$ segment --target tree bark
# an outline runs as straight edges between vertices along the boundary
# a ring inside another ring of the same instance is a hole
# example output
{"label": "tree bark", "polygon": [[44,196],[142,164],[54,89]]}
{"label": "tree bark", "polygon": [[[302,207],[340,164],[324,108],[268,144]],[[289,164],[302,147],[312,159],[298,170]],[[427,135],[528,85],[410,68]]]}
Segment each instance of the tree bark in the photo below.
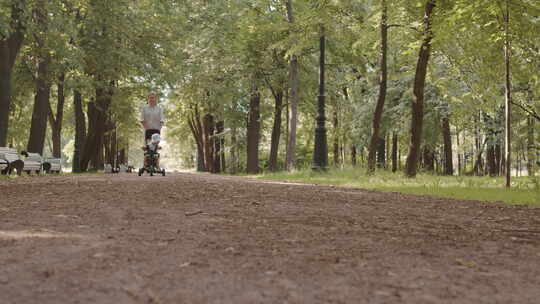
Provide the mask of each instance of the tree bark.
{"label": "tree bark", "polygon": [[57,87],[57,103],[56,116],[55,116],[49,102],[49,123],[51,127],[53,149],[53,157],[57,158],[61,158],[61,137],[62,125],[64,109],[65,100],[64,89],[64,85],[65,75],[62,73],[58,80]]}
{"label": "tree bark", "polygon": [[219,173],[223,171],[225,167],[222,167],[222,156],[223,148],[222,150],[223,143],[223,139],[222,134],[224,130],[224,121],[219,121],[215,124],[216,128],[216,132],[214,140],[214,147],[215,145],[214,152],[215,156],[214,157],[214,173]]}
{"label": "tree bark", "polygon": [[376,159],[378,168],[382,169],[386,168],[386,142],[385,137],[379,137],[376,153]]}
{"label": "tree bark", "polygon": [[508,189],[511,185],[511,118],[512,90],[511,88],[510,59],[511,54],[510,49],[509,26],[510,19],[509,14],[508,0],[506,0],[505,28],[505,45],[504,49],[505,63],[505,148],[506,186]]}
{"label": "tree bark", "polygon": [[[290,110],[289,133],[286,155],[286,164],[287,170],[294,170],[296,166],[296,146],[297,124],[298,115],[297,111],[298,101],[298,61],[297,56],[293,54],[290,60],[289,81],[290,95]],[[287,13],[287,19],[290,24],[294,24],[295,22],[292,4],[292,0],[288,0],[286,3]]]}
{"label": "tree bark", "polygon": [[74,100],[75,122],[75,135],[74,154],[73,158],[72,171],[75,173],[81,173],[81,155],[84,150],[84,143],[86,139],[86,128],[85,115],[83,110],[82,101],[82,97],[79,91],[75,90],[74,93]]}
{"label": "tree bark", "polygon": [[393,132],[392,139],[392,172],[395,173],[398,169],[398,136],[397,132]]}
{"label": "tree bark", "polygon": [[271,143],[269,161],[269,171],[277,171],[278,167],[277,163],[278,157],[279,146],[281,131],[282,118],[283,100],[283,90],[278,90],[280,91],[275,92],[274,99],[275,99],[274,122],[272,130],[271,139]]}
{"label": "tree bark", "polygon": [[3,39],[0,39],[0,147],[7,146],[7,137],[9,126],[9,115],[11,107],[11,92],[12,70],[17,56],[23,43],[25,30],[22,18],[23,11],[22,10],[26,4],[26,0],[15,1],[13,2],[18,2],[17,5],[13,4],[11,8],[11,29],[13,30],[8,36]]}
{"label": "tree bark", "polygon": [[453,164],[453,159],[452,142],[450,129],[450,125],[449,114],[445,112],[442,119],[442,129],[444,148],[444,175],[453,175],[454,171]]}
{"label": "tree bark", "polygon": [[337,169],[340,165],[340,154],[339,133],[339,117],[338,115],[337,100],[334,106],[333,117],[332,122],[334,130],[333,143],[333,149],[334,165]]}
{"label": "tree bark", "polygon": [[47,54],[44,58],[39,58],[37,78],[36,81],[36,94],[35,94],[30,133],[27,149],[28,152],[38,153],[42,156],[44,145],[47,126],[47,122],[49,114],[50,100],[49,102],[51,84],[48,80],[48,71],[49,59]]}
{"label": "tree bark", "polygon": [[432,17],[435,6],[435,0],[428,0],[425,7],[423,41],[421,45],[416,70],[413,91],[412,111],[411,132],[411,139],[409,148],[409,152],[407,157],[406,172],[405,172],[408,177],[416,177],[418,166],[418,159],[422,142],[424,107],[424,94],[425,82],[427,71],[427,67],[431,51],[431,42],[433,37],[432,26]]}
{"label": "tree bark", "polygon": [[387,36],[388,29],[387,22],[387,7],[386,0],[381,0],[382,11],[380,28],[381,34],[380,64],[379,87],[379,94],[372,124],[372,134],[368,150],[368,172],[371,173],[375,171],[375,158],[379,139],[380,127],[386,97],[387,87]]}
{"label": "tree bark", "polygon": [[37,67],[36,88],[29,139],[27,147],[27,151],[43,155],[43,151],[49,114],[50,100],[49,102],[51,82],[48,79],[50,59],[49,51],[45,42],[48,28],[48,13],[46,9],[46,3],[44,0],[36,1],[36,7],[33,12],[37,28],[35,36],[37,55]]}
{"label": "tree bark", "polygon": [[247,173],[251,174],[255,174],[259,173],[259,150],[260,128],[260,94],[255,86],[251,94],[248,120],[247,131]]}
{"label": "tree bark", "polygon": [[353,167],[356,167],[357,163],[357,149],[355,145],[351,145],[351,162]]}
{"label": "tree bark", "polygon": [[214,139],[215,123],[213,115],[207,113],[203,118],[203,139],[204,157],[204,161],[205,167],[207,171],[212,173],[216,173],[215,166],[215,161],[214,159],[215,155],[214,151],[215,147]]}
{"label": "tree bark", "polygon": [[192,114],[188,119],[188,124],[193,136],[196,143],[197,151],[197,171],[202,172],[207,171],[204,162],[204,145],[202,125],[200,119],[199,111],[196,106]]}
{"label": "tree bark", "polygon": [[89,124],[88,133],[84,147],[84,152],[81,161],[81,167],[83,171],[88,170],[90,164],[93,171],[102,170],[104,166],[103,159],[104,141],[104,137],[106,129],[107,113],[112,100],[113,89],[111,82],[111,87],[105,88],[96,88],[96,102],[90,102],[88,106],[89,110],[88,116],[89,118]]}

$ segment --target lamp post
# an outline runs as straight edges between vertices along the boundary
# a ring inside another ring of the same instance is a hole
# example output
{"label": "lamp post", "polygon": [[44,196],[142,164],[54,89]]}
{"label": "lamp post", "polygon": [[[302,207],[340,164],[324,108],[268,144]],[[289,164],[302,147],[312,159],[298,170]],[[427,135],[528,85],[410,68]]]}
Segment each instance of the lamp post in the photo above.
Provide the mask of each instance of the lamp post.
{"label": "lamp post", "polygon": [[326,131],[325,124],[326,119],[325,114],[325,30],[323,25],[320,26],[320,49],[319,72],[319,89],[317,113],[315,135],[312,170],[323,171],[327,169],[328,157],[328,152]]}

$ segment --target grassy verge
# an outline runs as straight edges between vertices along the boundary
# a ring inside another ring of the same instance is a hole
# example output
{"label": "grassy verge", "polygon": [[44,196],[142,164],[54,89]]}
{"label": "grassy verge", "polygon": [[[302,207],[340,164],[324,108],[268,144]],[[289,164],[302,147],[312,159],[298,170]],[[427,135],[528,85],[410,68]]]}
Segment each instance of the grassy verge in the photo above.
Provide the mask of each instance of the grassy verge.
{"label": "grassy verge", "polygon": [[290,173],[269,173],[256,176],[257,178],[273,180],[298,182],[351,187],[423,195],[428,195],[466,200],[475,200],[492,202],[499,201],[511,204],[526,204],[540,206],[540,180],[526,177],[514,178],[511,189],[505,189],[504,184],[504,179],[499,177],[470,177],[438,176],[423,174],[414,179],[409,179],[400,174],[393,174],[384,172],[369,176],[365,174],[365,169],[346,169],[344,170],[330,170],[325,173],[317,173],[310,170],[299,171]]}

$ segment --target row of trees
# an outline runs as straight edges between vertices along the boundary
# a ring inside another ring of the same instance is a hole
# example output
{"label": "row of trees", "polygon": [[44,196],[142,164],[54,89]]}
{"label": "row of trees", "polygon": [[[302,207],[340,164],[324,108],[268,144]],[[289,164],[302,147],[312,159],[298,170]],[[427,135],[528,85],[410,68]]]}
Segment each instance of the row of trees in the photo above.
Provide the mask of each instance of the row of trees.
{"label": "row of trees", "polygon": [[[523,164],[533,174],[538,152],[539,84],[540,43],[535,34],[540,28],[540,6],[532,0],[457,0],[297,1],[293,0],[149,1],[61,1],[11,1],[0,8],[2,16],[1,67],[0,144],[27,145],[29,151],[42,152],[47,119],[50,127],[53,146],[70,146],[66,140],[58,144],[61,132],[74,143],[82,169],[101,167],[105,153],[115,155],[138,137],[135,113],[148,88],[158,88],[167,93],[168,140],[185,165],[212,172],[228,172],[293,169],[311,166],[317,112],[319,43],[323,28],[326,41],[326,112],[331,161],[334,166],[362,165],[371,173],[378,167],[405,171],[408,176],[415,176],[419,168],[443,174],[510,174],[511,163],[520,170]],[[74,128],[61,122],[67,119],[78,123]],[[27,118],[32,111],[36,115],[30,122]]]}

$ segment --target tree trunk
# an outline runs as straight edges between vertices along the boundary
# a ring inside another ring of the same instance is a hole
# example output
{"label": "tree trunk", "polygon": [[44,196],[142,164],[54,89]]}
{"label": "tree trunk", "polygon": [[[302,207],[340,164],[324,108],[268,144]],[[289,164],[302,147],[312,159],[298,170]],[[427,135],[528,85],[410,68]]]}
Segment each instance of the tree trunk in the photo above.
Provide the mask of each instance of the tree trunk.
{"label": "tree trunk", "polygon": [[393,132],[392,139],[392,172],[395,173],[398,169],[398,136],[397,132]]}
{"label": "tree trunk", "polygon": [[222,167],[222,156],[223,148],[222,150],[223,143],[223,139],[222,134],[224,131],[224,121],[218,121],[216,124],[216,136],[214,140],[215,151],[213,152],[215,153],[214,160],[214,173],[219,173],[223,171],[225,167]]}
{"label": "tree trunk", "polygon": [[416,70],[413,91],[412,111],[411,132],[411,138],[405,173],[409,177],[416,177],[418,166],[418,159],[422,142],[424,107],[424,90],[427,71],[427,67],[431,51],[431,43],[433,36],[431,24],[432,22],[432,16],[435,5],[435,0],[428,0],[425,7],[424,24],[424,38],[420,48]]}
{"label": "tree trunk", "polygon": [[508,189],[511,185],[511,115],[512,93],[511,85],[510,62],[511,51],[510,50],[509,25],[509,15],[508,0],[506,0],[505,28],[505,45],[504,49],[505,63],[505,140],[506,182],[506,186]]}
{"label": "tree trunk", "polygon": [[89,102],[89,111],[88,115],[89,119],[89,124],[88,133],[85,144],[84,151],[81,162],[81,167],[83,171],[88,170],[90,163],[92,170],[102,170],[104,166],[103,159],[104,142],[103,141],[106,129],[107,113],[112,100],[113,89],[111,87],[107,88],[96,88],[96,102]]}
{"label": "tree trunk", "polygon": [[[298,115],[297,111],[298,101],[298,61],[297,57],[293,53],[290,60],[289,80],[290,96],[290,110],[289,135],[286,156],[286,164],[287,170],[294,170],[296,165],[296,143],[297,123]],[[287,19],[290,24],[294,24],[295,20],[292,5],[292,0],[288,0],[286,3],[287,13]]]}
{"label": "tree trunk", "polygon": [[527,118],[527,167],[528,175],[531,176],[535,176],[536,171],[536,167],[535,138],[535,120],[533,117],[529,116]]}
{"label": "tree trunk", "polygon": [[35,94],[29,140],[27,147],[28,152],[38,153],[42,155],[43,151],[49,114],[49,106],[50,89],[51,85],[47,78],[48,78],[48,71],[49,59],[47,54],[44,58],[39,58],[37,78],[36,81],[36,96]]}
{"label": "tree trunk", "polygon": [[13,1],[14,3],[11,8],[11,28],[13,31],[9,33],[9,35],[3,39],[0,39],[0,147],[7,146],[7,137],[9,126],[9,116],[11,105],[11,91],[12,71],[15,61],[23,42],[25,29],[22,23],[23,8],[27,5],[25,0],[20,0],[18,1]]}
{"label": "tree trunk", "polygon": [[430,147],[426,146],[425,146],[423,150],[423,160],[424,168],[427,172],[432,173],[434,173],[435,169],[435,157],[434,152]]}
{"label": "tree trunk", "polygon": [[337,169],[340,165],[340,151],[339,146],[340,148],[339,141],[339,119],[337,106],[337,102],[336,100],[336,105],[334,105],[333,117],[332,121],[334,130],[333,143],[333,149],[334,165]]}
{"label": "tree trunk", "polygon": [[212,173],[216,173],[215,168],[215,163],[214,159],[215,155],[214,150],[215,146],[214,141],[214,137],[215,124],[213,115],[207,113],[203,118],[203,135],[204,161],[205,167],[207,171]]}
{"label": "tree trunk", "polygon": [[84,150],[84,143],[86,139],[86,128],[85,115],[83,110],[82,101],[82,97],[79,91],[74,91],[74,101],[75,123],[75,135],[74,154],[73,158],[72,171],[75,173],[81,173],[81,155]]}
{"label": "tree trunk", "polygon": [[442,130],[444,146],[444,175],[453,175],[454,171],[453,165],[453,161],[452,142],[450,129],[449,114],[443,114],[442,125]]}
{"label": "tree trunk", "polygon": [[351,162],[353,167],[356,167],[357,163],[357,149],[355,145],[351,145]]}
{"label": "tree trunk", "polygon": [[275,99],[274,122],[272,130],[271,139],[271,143],[269,161],[269,171],[277,171],[278,167],[277,164],[278,158],[279,144],[281,132],[282,117],[283,101],[283,92],[284,91],[280,90],[276,92],[274,97]]}
{"label": "tree trunk", "polygon": [[56,116],[55,116],[49,102],[49,123],[51,127],[52,138],[53,150],[52,148],[53,157],[57,158],[61,158],[61,136],[63,116],[65,100],[64,89],[64,81],[65,75],[62,73],[58,80],[57,87],[57,103]]}
{"label": "tree trunk", "polygon": [[232,127],[231,130],[231,150],[230,155],[231,159],[230,163],[230,173],[235,175],[238,171],[238,167],[237,144],[237,131],[236,127]]}
{"label": "tree trunk", "polygon": [[43,151],[49,114],[49,102],[51,82],[48,79],[50,59],[49,51],[45,42],[48,25],[48,13],[46,9],[46,4],[44,0],[36,1],[36,7],[33,11],[35,18],[35,22],[38,29],[35,34],[36,45],[38,55],[36,56],[37,62],[36,92],[35,96],[27,151],[37,153],[43,155]]}
{"label": "tree trunk", "polygon": [[380,64],[379,94],[372,124],[372,134],[368,150],[368,172],[371,173],[375,171],[375,158],[380,130],[379,130],[385,103],[387,88],[387,36],[388,29],[387,22],[387,9],[386,0],[381,0],[382,11],[380,28],[381,34]]}
{"label": "tree trunk", "polygon": [[192,114],[188,119],[188,124],[193,136],[196,143],[197,151],[197,171],[202,172],[207,171],[204,162],[204,146],[203,131],[199,113],[196,106]]}
{"label": "tree trunk", "polygon": [[259,150],[260,128],[260,94],[255,86],[251,94],[247,130],[247,173],[251,174],[255,174],[259,173]]}
{"label": "tree trunk", "polygon": [[[380,137],[379,139],[377,148],[376,153],[377,167],[382,169],[386,168],[386,142],[385,137]],[[368,161],[369,162],[369,158]],[[368,164],[369,167],[369,163]]]}

